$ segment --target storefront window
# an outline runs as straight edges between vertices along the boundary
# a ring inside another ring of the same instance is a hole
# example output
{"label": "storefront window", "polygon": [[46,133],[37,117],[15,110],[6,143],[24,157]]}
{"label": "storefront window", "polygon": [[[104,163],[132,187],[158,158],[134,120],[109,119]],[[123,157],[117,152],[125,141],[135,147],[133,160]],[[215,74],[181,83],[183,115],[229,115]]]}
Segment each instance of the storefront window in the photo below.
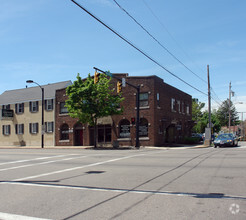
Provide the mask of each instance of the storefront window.
{"label": "storefront window", "polygon": [[109,142],[111,142],[111,125],[99,125],[98,128],[98,143]]}

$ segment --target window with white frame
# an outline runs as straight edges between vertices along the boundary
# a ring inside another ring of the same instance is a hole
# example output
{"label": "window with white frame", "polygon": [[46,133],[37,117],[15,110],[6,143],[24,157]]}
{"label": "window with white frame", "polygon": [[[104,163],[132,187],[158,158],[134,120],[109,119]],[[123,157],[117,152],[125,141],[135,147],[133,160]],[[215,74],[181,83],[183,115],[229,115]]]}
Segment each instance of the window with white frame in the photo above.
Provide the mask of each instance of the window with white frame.
{"label": "window with white frame", "polygon": [[139,101],[140,107],[144,107],[149,106],[149,96],[148,92],[144,92],[146,93],[140,93],[139,96]]}
{"label": "window with white frame", "polygon": [[16,124],[15,127],[16,134],[24,134],[24,124]]}
{"label": "window with white frame", "polygon": [[24,103],[18,103],[16,104],[15,105],[15,109],[17,114],[25,113],[24,112]]}
{"label": "window with white frame", "polygon": [[54,122],[45,122],[45,131],[48,133],[52,133],[54,130],[53,126],[54,128]]}
{"label": "window with white frame", "polygon": [[38,123],[30,123],[29,126],[29,130],[31,134],[35,134],[38,133]]}
{"label": "window with white frame", "polygon": [[33,102],[29,102],[29,108],[30,112],[38,112],[38,101],[31,101]]}
{"label": "window with white frame", "polygon": [[11,129],[10,125],[3,125],[2,127],[2,131],[3,135],[10,135],[11,131]]}
{"label": "window with white frame", "polygon": [[49,100],[45,100],[45,110],[49,111],[53,110],[53,99],[47,99]]}
{"label": "window with white frame", "polygon": [[176,112],[175,99],[173,98],[171,98],[171,110],[172,112]]}

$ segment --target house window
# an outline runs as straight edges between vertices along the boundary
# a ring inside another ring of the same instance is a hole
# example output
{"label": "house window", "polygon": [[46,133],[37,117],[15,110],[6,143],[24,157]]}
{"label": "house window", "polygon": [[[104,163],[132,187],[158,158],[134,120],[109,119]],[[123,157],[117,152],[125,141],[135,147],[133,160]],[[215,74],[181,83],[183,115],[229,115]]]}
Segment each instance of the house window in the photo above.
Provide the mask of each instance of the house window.
{"label": "house window", "polygon": [[68,110],[66,106],[65,107],[65,102],[60,102],[60,114],[67,114],[68,112]]}
{"label": "house window", "polygon": [[188,104],[186,107],[186,114],[189,115],[190,113],[190,109]]}
{"label": "house window", "polygon": [[10,104],[6,105],[2,105],[2,109],[10,110]]}
{"label": "house window", "polygon": [[15,110],[17,114],[25,113],[24,112],[24,103],[18,103],[16,104],[15,105]]}
{"label": "house window", "polygon": [[60,129],[60,140],[69,140],[69,126],[67,124],[63,124]]}
{"label": "house window", "polygon": [[120,121],[119,126],[119,136],[122,138],[129,138],[130,136],[130,122],[126,119],[124,119]]}
{"label": "house window", "polygon": [[54,128],[54,122],[45,122],[45,132],[50,133],[52,133],[54,130],[53,126]]}
{"label": "house window", "polygon": [[53,99],[47,99],[49,100],[45,100],[45,110],[49,111],[53,110]]}
{"label": "house window", "polygon": [[181,113],[181,103],[179,99],[177,102],[178,112]]}
{"label": "house window", "polygon": [[38,101],[33,101],[35,102],[29,102],[29,108],[30,112],[38,112]]}
{"label": "house window", "polygon": [[156,97],[157,99],[157,106],[160,107],[160,94],[158,92]]}
{"label": "house window", "polygon": [[31,134],[35,134],[38,133],[38,123],[30,123],[29,126],[29,130]]}
{"label": "house window", "polygon": [[172,112],[176,112],[175,99],[173,97],[171,100],[171,110]]}
{"label": "house window", "polygon": [[2,128],[3,135],[10,135],[11,131],[11,129],[10,125],[3,125]]}
{"label": "house window", "polygon": [[24,134],[24,124],[16,124],[15,127],[16,134]]}
{"label": "house window", "polygon": [[139,95],[139,99],[140,107],[144,107],[149,106],[149,100],[148,102],[149,96],[148,92],[144,93],[140,93]]}

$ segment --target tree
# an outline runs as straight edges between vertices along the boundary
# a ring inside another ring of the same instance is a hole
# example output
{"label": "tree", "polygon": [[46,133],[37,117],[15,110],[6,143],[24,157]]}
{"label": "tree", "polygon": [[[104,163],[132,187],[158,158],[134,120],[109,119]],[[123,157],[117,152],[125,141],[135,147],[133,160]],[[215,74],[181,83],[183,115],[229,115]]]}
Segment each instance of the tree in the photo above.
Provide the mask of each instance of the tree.
{"label": "tree", "polygon": [[[217,112],[217,116],[220,122],[221,126],[228,126],[229,124],[229,99],[226,99],[219,108]],[[239,118],[237,114],[236,109],[232,102],[230,101],[231,122],[231,124],[239,124]]]}
{"label": "tree", "polygon": [[[216,133],[220,131],[221,127],[220,121],[219,120],[217,116],[217,112],[215,111],[214,110],[211,114],[211,123],[213,124],[212,128],[213,132],[217,132]],[[204,131],[207,126],[209,122],[209,115],[208,111],[205,111],[203,114],[203,115],[201,119],[201,126],[203,130]]]}
{"label": "tree", "polygon": [[120,107],[120,103],[124,100],[122,99],[121,94],[117,95],[115,94],[113,86],[110,82],[112,78],[108,78],[105,74],[101,74],[97,83],[95,83],[92,77],[88,73],[88,77],[83,81],[78,73],[77,80],[73,82],[73,84],[67,87],[66,92],[68,96],[68,100],[66,102],[66,106],[68,109],[69,115],[74,118],[78,118],[80,122],[84,123],[88,123],[90,126],[94,126],[94,147],[97,148],[97,119],[103,117],[113,115],[121,114],[124,110]]}
{"label": "tree", "polygon": [[193,132],[198,133],[203,133],[204,130],[203,129],[202,122],[201,124],[201,119],[203,115],[202,109],[205,105],[205,103],[202,103],[197,100],[199,99],[194,99],[193,97],[192,102],[192,120],[196,122],[196,123],[193,128]]}

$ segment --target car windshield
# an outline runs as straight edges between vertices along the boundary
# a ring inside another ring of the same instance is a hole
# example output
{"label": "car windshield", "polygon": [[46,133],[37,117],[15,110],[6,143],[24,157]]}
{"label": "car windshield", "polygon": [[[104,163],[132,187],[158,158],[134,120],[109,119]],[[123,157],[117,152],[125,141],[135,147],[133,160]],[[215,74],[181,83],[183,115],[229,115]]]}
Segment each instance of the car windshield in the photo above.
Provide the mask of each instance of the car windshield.
{"label": "car windshield", "polygon": [[222,134],[217,137],[220,139],[229,139],[233,138],[233,135],[231,134]]}

